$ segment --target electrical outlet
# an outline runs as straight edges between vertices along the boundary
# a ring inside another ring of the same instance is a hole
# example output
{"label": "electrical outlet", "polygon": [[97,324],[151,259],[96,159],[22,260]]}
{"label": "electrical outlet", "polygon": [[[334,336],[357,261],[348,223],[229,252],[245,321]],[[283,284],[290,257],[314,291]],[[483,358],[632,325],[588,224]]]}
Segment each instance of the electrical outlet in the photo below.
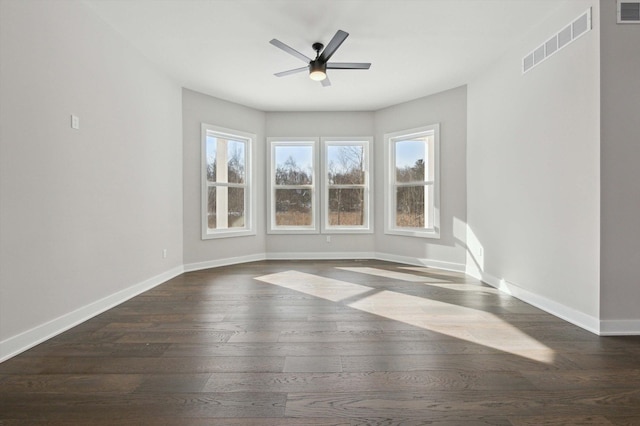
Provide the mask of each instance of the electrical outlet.
{"label": "electrical outlet", "polygon": [[168,251],[167,249],[163,249],[163,258],[167,258]]}
{"label": "electrical outlet", "polygon": [[327,243],[331,243],[331,236],[329,235],[326,236],[326,241]]}
{"label": "electrical outlet", "polygon": [[75,115],[72,114],[71,117],[71,128],[75,129],[79,129],[80,124],[79,117]]}

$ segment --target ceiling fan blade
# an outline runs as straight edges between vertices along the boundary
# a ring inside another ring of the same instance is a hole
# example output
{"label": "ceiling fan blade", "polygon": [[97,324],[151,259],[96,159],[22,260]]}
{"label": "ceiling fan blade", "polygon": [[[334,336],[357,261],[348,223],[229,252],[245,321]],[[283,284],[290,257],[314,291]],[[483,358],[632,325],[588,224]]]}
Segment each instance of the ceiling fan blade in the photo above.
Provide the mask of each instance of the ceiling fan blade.
{"label": "ceiling fan blade", "polygon": [[371,63],[327,63],[326,68],[329,69],[369,69],[371,65]]}
{"label": "ceiling fan blade", "polygon": [[331,86],[331,83],[328,77],[328,75],[326,78],[321,81],[322,86],[325,87]]}
{"label": "ceiling fan blade", "polygon": [[334,36],[328,44],[320,55],[319,59],[323,62],[327,62],[330,58],[345,40],[349,35],[346,31],[338,30]]}
{"label": "ceiling fan blade", "polygon": [[292,55],[307,63],[311,62],[311,58],[310,58],[294,49],[287,45],[276,39],[272,39],[269,43]]}
{"label": "ceiling fan blade", "polygon": [[276,73],[274,75],[278,77],[286,76],[289,75],[309,70],[309,67],[307,66],[303,67],[302,67],[285,71]]}

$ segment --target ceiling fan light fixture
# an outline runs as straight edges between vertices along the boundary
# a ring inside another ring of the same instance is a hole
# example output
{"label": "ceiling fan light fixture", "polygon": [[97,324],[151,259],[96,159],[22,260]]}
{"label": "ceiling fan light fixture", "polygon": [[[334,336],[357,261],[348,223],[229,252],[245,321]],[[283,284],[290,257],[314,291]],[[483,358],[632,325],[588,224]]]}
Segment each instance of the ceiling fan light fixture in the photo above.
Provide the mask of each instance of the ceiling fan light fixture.
{"label": "ceiling fan light fixture", "polygon": [[309,76],[312,80],[317,81],[321,81],[325,79],[326,79],[326,66],[323,66],[323,64],[316,61],[312,61],[309,66],[310,72]]}
{"label": "ceiling fan light fixture", "polygon": [[325,79],[326,79],[326,73],[321,70],[310,71],[310,78],[315,81],[321,81]]}

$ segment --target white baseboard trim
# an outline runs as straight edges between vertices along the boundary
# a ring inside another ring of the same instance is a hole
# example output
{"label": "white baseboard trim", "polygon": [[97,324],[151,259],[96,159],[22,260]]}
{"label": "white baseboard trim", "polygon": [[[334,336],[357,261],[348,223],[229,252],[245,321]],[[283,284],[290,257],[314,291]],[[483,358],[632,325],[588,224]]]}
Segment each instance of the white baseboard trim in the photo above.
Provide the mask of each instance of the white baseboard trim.
{"label": "white baseboard trim", "polygon": [[481,272],[479,276],[474,276],[489,285],[501,291],[555,316],[573,324],[595,334],[600,335],[600,323],[598,318],[588,315],[580,311],[534,293],[506,280],[497,278],[485,272]]}
{"label": "white baseboard trim", "polygon": [[426,267],[449,271],[465,273],[465,264],[434,260],[423,258],[417,258],[402,256],[379,252],[375,252],[375,259],[406,264],[410,265]]}
{"label": "white baseboard trim", "polygon": [[600,336],[619,336],[640,335],[640,320],[600,320]]}
{"label": "white baseboard trim", "polygon": [[375,259],[375,253],[371,252],[279,252],[273,253],[273,252],[266,255],[266,260],[334,260],[357,259]]}
{"label": "white baseboard trim", "polygon": [[227,258],[217,260],[201,262],[192,263],[184,265],[184,272],[190,272],[207,269],[213,268],[257,261],[266,260],[267,258],[264,253],[259,253],[257,254]]}
{"label": "white baseboard trim", "polygon": [[112,294],[45,323],[0,342],[0,363],[41,343],[122,303],[171,279],[183,273],[183,267],[179,266],[174,268],[125,289]]}

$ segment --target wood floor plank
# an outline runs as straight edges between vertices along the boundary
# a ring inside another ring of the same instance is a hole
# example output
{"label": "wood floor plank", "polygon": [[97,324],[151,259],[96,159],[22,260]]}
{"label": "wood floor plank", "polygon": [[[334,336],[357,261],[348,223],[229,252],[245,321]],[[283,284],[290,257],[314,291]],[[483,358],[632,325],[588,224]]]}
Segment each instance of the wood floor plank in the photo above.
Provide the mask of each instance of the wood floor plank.
{"label": "wood floor plank", "polygon": [[512,418],[509,419],[513,426],[593,426],[613,426],[613,424],[603,416],[536,416]]}
{"label": "wood floor plank", "polygon": [[302,357],[298,356],[288,356],[285,360],[283,371],[287,373],[296,372],[296,373],[303,372],[341,372],[342,370],[341,356],[306,356]]}
{"label": "wood floor plank", "polygon": [[32,375],[24,374],[8,375],[1,383],[0,399],[4,395],[12,393],[16,394],[25,393],[32,395],[47,393],[56,393],[81,394],[86,392],[97,393],[130,393],[137,389],[143,381],[143,376],[135,374],[36,374]]}
{"label": "wood floor plank", "polygon": [[438,370],[434,371],[391,372],[323,373],[267,373],[258,375],[250,373],[213,373],[202,390],[209,392],[246,392],[251,390],[262,392],[271,391],[285,393],[316,393],[351,392],[355,393],[372,392],[440,391],[445,390],[500,390],[506,388],[516,390],[538,390],[529,380],[514,372],[502,372]]}
{"label": "wood floor plank", "polygon": [[[116,423],[111,419],[91,419],[91,426],[114,426],[114,424],[135,426],[142,425],[165,426],[279,426],[351,426],[355,424],[349,419],[340,418],[336,419],[282,418],[266,418],[262,417],[254,418],[221,418],[213,417],[191,418],[162,416],[158,417],[146,415],[138,417],[128,416]],[[87,426],[86,420],[75,420],[67,419],[58,421],[29,419],[28,426]],[[5,420],[1,426],[24,426],[26,421],[20,420]],[[368,423],[357,423],[362,425],[366,424],[371,425],[376,424],[387,425],[391,423]],[[411,425],[410,422],[402,425]]]}
{"label": "wood floor plank", "polygon": [[43,420],[47,418],[55,421],[66,420],[84,420],[90,425],[95,419],[110,418],[114,424],[121,423],[129,417],[139,418],[152,413],[154,417],[175,416],[187,418],[250,417],[282,417],[287,395],[272,393],[199,393],[141,393],[113,395],[109,396],[88,394],[44,394],[28,400],[15,395],[3,395],[3,410],[15,420]]}
{"label": "wood floor plank", "polygon": [[437,354],[427,357],[416,355],[392,356],[342,356],[342,363],[344,371],[352,372],[365,371],[404,371],[427,370],[444,370],[448,369],[465,370],[472,370],[481,366],[483,371],[507,371],[534,370],[541,371],[563,369],[573,369],[578,368],[569,361],[561,358],[556,358],[553,363],[546,363],[508,354],[453,354],[441,355]]}
{"label": "wood floor plank", "polygon": [[[185,273],[15,357],[0,364],[0,425],[211,425],[307,426],[530,425],[640,425],[640,337],[599,337],[458,273],[373,260],[343,261],[262,261]],[[305,283],[282,281],[287,275]],[[271,283],[259,278],[275,275]]]}
{"label": "wood floor plank", "polygon": [[567,390],[540,393],[533,397],[529,391],[451,391],[408,393],[373,392],[357,394],[351,393],[299,394],[293,393],[288,395],[285,415],[294,416],[365,417],[369,416],[398,418],[407,417],[426,419],[437,419],[463,422],[476,416],[491,413],[496,416],[526,417],[540,415],[541,410],[563,416],[589,415],[594,416],[607,414],[618,415],[637,412],[640,401],[640,389],[616,391],[615,390]]}

